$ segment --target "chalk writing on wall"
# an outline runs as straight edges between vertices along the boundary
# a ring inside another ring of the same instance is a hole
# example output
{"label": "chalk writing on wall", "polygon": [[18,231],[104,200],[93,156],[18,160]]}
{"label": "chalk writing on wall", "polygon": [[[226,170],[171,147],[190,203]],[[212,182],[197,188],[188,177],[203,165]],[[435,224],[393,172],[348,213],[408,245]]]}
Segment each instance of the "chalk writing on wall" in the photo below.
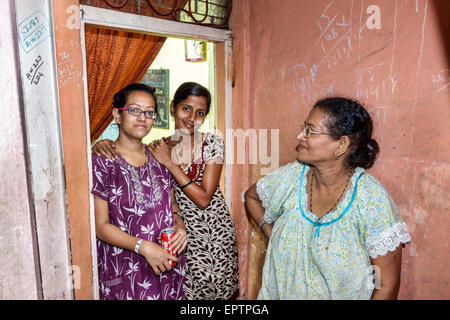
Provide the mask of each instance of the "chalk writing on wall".
{"label": "chalk writing on wall", "polygon": [[326,7],[316,21],[316,24],[320,32],[316,44],[320,46],[323,56],[321,60],[318,64],[320,66],[325,62],[329,69],[330,69],[337,65],[339,61],[350,56],[352,49],[352,36],[357,37],[352,34],[352,27],[351,23],[352,17],[352,10],[350,10],[350,14],[346,11],[342,11],[342,9],[333,5],[335,1],[331,1]]}
{"label": "chalk writing on wall", "polygon": [[437,91],[438,92],[443,91],[450,87],[450,69],[443,69],[437,74],[435,74],[431,76],[431,78],[433,86]]}
{"label": "chalk writing on wall", "polygon": [[81,83],[81,79],[82,73],[77,68],[74,64],[72,58],[71,60],[70,54],[65,51],[58,53],[58,81],[60,87],[64,87],[74,82],[79,88],[81,86],[80,81]]}
{"label": "chalk writing on wall", "polygon": [[356,69],[355,71],[357,74],[357,82],[358,86],[357,91],[357,95],[358,99],[364,99],[375,98],[376,101],[379,102],[381,97],[385,97],[387,90],[387,86],[391,83],[385,80],[385,75],[383,69],[384,64],[385,63],[381,62],[377,64],[372,66]]}
{"label": "chalk writing on wall", "polygon": [[37,11],[24,20],[20,23],[18,28],[19,32],[19,41],[22,47],[26,53],[30,52],[50,36],[49,20],[41,11]]}

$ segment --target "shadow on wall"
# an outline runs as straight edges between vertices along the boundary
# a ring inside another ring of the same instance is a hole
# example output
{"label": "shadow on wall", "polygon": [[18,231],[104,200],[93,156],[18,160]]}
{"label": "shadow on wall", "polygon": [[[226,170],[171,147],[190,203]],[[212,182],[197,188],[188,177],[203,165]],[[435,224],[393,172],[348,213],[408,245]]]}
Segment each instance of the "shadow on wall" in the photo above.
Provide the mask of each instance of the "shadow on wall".
{"label": "shadow on wall", "polygon": [[450,1],[446,0],[433,0],[433,7],[436,13],[442,40],[445,47],[447,58],[447,62],[450,67]]}

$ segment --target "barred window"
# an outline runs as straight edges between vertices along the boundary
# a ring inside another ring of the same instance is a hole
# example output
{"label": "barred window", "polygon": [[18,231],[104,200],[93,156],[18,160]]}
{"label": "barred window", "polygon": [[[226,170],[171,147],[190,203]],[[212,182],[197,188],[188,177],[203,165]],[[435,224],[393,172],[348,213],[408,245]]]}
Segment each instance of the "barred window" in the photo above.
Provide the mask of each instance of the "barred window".
{"label": "barred window", "polygon": [[108,9],[148,16],[166,19],[175,21],[191,23],[217,28],[228,29],[229,27],[228,23],[232,7],[232,0],[80,0],[80,4]]}

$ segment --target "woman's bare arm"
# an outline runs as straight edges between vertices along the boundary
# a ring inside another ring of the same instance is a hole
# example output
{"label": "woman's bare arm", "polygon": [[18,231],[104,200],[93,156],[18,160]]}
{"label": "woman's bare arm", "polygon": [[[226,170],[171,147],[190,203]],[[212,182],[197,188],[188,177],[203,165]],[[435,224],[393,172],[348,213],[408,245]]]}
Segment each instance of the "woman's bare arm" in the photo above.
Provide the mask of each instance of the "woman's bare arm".
{"label": "woman's bare arm", "polygon": [[[222,167],[221,158],[216,158],[208,161],[206,164],[202,179],[201,186],[193,182],[183,189],[186,195],[201,209],[205,209],[209,204],[219,184]],[[149,145],[148,147],[154,158],[168,169],[176,181],[181,186],[186,185],[191,179],[183,171],[179,166],[172,161],[170,149],[168,145],[161,141],[158,141]]]}
{"label": "woman's bare arm", "polygon": [[176,201],[173,187],[171,191],[172,208],[174,215],[175,224],[174,225],[174,229],[176,230],[176,234],[172,240],[172,246],[176,255],[184,251],[187,246],[188,242],[188,237],[183,219],[177,214],[174,213],[178,211],[181,215],[180,209]]}
{"label": "woman's bare arm", "polygon": [[[258,194],[256,190],[256,182],[246,191],[245,196],[245,206],[252,219],[256,222],[256,224],[260,225],[264,218],[265,209],[264,208]],[[273,223],[271,224],[265,223],[262,228],[264,235],[268,238],[270,238],[272,231],[273,227]]]}
{"label": "woman's bare arm", "polygon": [[401,265],[402,257],[402,247],[401,245],[394,251],[389,253],[384,256],[380,256],[376,258],[371,260],[372,265],[376,266],[375,269],[375,284],[380,286],[374,289],[372,296],[372,300],[396,300],[398,295],[400,284]]}

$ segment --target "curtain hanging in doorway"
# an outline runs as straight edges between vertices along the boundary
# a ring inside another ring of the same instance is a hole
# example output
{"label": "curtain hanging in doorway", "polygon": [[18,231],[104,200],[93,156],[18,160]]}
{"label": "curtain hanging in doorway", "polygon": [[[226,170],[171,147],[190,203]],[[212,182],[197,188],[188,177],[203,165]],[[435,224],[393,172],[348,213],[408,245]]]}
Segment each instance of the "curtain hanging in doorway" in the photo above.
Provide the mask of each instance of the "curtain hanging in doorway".
{"label": "curtain hanging in doorway", "polygon": [[96,140],[109,125],[113,119],[111,110],[112,110],[113,95],[128,84],[135,82],[140,82],[144,75],[159,52],[166,38],[157,36],[93,27],[86,27],[86,55],[89,109],[90,129],[91,141]]}

